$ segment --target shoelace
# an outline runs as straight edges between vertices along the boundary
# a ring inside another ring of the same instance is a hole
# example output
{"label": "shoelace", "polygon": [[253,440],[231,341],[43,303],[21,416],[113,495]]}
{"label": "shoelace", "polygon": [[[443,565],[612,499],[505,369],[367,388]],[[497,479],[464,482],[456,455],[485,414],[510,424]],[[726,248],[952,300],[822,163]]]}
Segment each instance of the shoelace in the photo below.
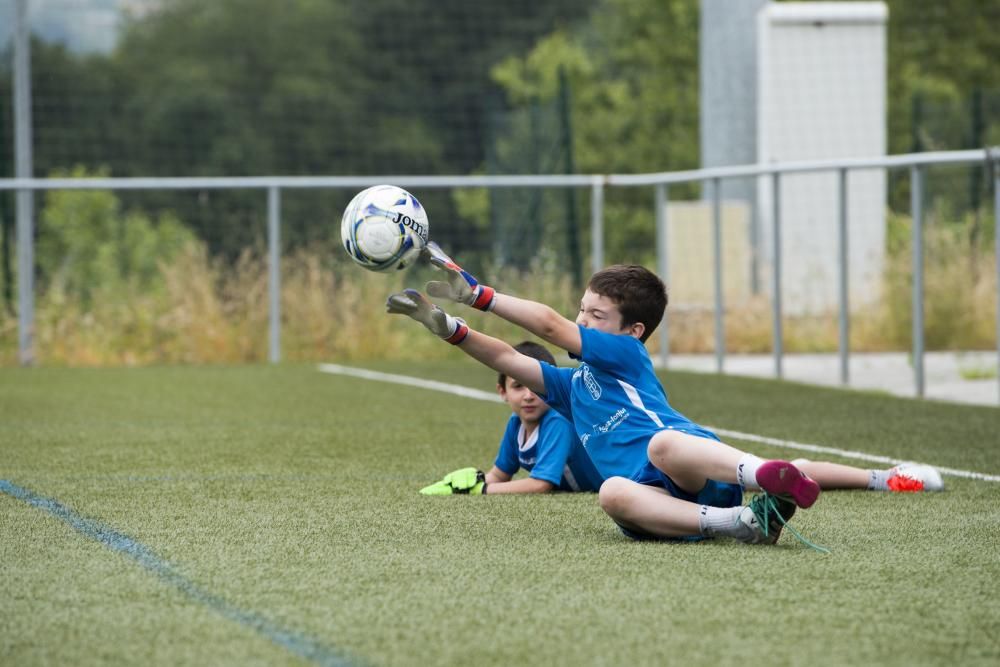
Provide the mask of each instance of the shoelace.
{"label": "shoelace", "polygon": [[[762,521],[764,534],[768,535],[769,528],[768,511],[773,512],[783,526],[789,530],[798,541],[808,547],[820,553],[828,554],[831,553],[830,549],[816,544],[812,542],[799,533],[796,529],[787,523],[784,518],[778,510],[776,500],[769,494],[763,491],[762,496],[762,500],[759,504],[763,505],[763,517],[758,516]],[[756,514],[756,508],[753,508]]]}

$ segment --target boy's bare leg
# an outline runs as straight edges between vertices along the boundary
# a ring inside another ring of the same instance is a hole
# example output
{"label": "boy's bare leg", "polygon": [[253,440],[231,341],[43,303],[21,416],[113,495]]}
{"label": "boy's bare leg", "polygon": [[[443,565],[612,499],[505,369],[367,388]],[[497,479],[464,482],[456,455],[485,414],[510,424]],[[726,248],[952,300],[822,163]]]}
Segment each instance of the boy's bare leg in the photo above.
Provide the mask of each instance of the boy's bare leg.
{"label": "boy's bare leg", "polygon": [[746,453],[721,442],[673,430],[665,430],[656,433],[650,441],[648,448],[649,460],[659,469],[665,473],[681,488],[691,493],[697,493],[703,488],[708,479],[737,484],[737,467]]}
{"label": "boy's bare leg", "polygon": [[699,519],[700,506],[671,496],[664,489],[639,484],[621,477],[614,477],[606,481],[600,488],[599,499],[602,509],[618,524],[632,530],[639,531],[662,537],[680,537],[700,534]]}
{"label": "boy's bare leg", "polygon": [[[691,536],[730,537],[751,544],[773,544],[777,542],[785,521],[795,513],[795,506],[789,501],[775,500],[768,510],[760,503],[768,498],[763,495],[755,497],[748,506],[718,507],[703,505],[673,497],[661,488],[642,485],[621,477],[611,477],[600,488],[599,497],[602,509],[623,529],[646,536],[665,538],[679,538]],[[638,540],[642,537],[628,535]]]}
{"label": "boy's bare leg", "polygon": [[871,471],[851,466],[826,462],[816,462],[799,459],[792,462],[803,472],[815,481],[824,489],[867,489],[871,478]]}
{"label": "boy's bare leg", "polygon": [[699,437],[676,430],[665,430],[657,433],[651,438],[648,447],[648,458],[657,468],[665,473],[682,489],[690,493],[699,493],[708,479],[730,483],[736,483],[748,489],[759,489],[791,499],[798,507],[807,508],[813,505],[820,493],[820,486],[789,461],[766,461],[713,439]]}

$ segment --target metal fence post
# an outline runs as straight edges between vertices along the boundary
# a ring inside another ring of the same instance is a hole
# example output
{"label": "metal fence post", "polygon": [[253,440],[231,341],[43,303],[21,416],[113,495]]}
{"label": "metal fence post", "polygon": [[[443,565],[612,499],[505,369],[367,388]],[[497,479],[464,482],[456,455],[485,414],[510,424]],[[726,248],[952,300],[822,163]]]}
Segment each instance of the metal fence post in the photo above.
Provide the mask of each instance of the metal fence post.
{"label": "metal fence post", "polygon": [[839,203],[839,232],[838,236],[839,268],[839,343],[840,376],[841,384],[845,385],[849,384],[849,302],[849,273],[848,200],[847,184],[848,174],[847,168],[840,168],[839,173],[838,185]]}
{"label": "metal fence post", "polygon": [[[661,280],[669,287],[669,247],[667,203],[667,184],[657,184],[655,188],[654,200],[657,242],[657,269]],[[669,330],[668,326],[669,308],[664,313],[660,328],[660,334],[659,338],[661,367],[667,368],[669,359]]]}
{"label": "metal fence post", "polygon": [[772,181],[773,255],[773,283],[772,288],[773,310],[772,322],[773,332],[773,349],[775,372],[775,377],[781,379],[783,375],[783,346],[781,286],[782,282],[781,235],[780,172],[774,172]]}
{"label": "metal fence post", "polygon": [[911,205],[912,227],[912,275],[913,279],[912,298],[912,350],[916,396],[923,399],[925,393],[924,362],[924,318],[923,295],[923,232],[922,211],[923,189],[923,167],[914,164],[911,168]]}
{"label": "metal fence post", "polygon": [[281,359],[281,315],[280,304],[281,288],[280,265],[280,191],[278,187],[268,187],[268,254],[269,280],[268,284],[269,294],[269,359],[271,363],[278,363]]}
{"label": "metal fence post", "polygon": [[596,177],[592,180],[591,201],[591,223],[592,271],[596,272],[604,268],[603,209],[604,191],[604,182],[602,177]]}
{"label": "metal fence post", "polygon": [[[34,195],[32,190],[17,190],[16,197],[18,311],[18,338],[19,360],[22,365],[31,365],[35,362],[34,345]],[[15,10],[15,22],[13,39],[14,67],[15,174],[19,178],[31,178],[33,170],[32,149],[30,49],[27,0],[17,0]]]}
{"label": "metal fence post", "polygon": [[721,185],[719,177],[711,180],[712,188],[713,257],[714,269],[715,333],[715,352],[717,372],[724,373],[725,344],[723,280],[721,226]]}

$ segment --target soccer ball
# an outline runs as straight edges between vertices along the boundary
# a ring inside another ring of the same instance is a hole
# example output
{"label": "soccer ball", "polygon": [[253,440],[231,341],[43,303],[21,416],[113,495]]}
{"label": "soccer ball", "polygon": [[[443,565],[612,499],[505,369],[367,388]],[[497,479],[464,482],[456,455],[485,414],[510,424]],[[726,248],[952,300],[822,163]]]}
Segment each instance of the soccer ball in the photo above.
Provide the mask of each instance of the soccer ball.
{"label": "soccer ball", "polygon": [[429,225],[426,213],[417,199],[407,191],[393,185],[377,185],[362,191],[353,198],[346,208],[342,218],[341,231],[343,245],[347,253],[356,263],[369,270],[381,272],[404,269],[414,261],[429,241]]}

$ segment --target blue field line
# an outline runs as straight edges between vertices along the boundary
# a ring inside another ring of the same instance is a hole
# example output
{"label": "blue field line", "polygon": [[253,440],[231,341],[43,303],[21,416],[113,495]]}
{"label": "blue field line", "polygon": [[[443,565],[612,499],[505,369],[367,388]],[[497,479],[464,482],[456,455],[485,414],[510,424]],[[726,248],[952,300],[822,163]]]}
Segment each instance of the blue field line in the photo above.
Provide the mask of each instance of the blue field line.
{"label": "blue field line", "polygon": [[43,479],[62,482],[99,481],[134,483],[158,482],[169,483],[195,482],[199,483],[219,481],[228,483],[237,482],[293,482],[326,481],[344,479],[342,475],[326,473],[291,473],[285,474],[263,473],[178,473],[139,475],[131,473],[93,473],[91,474],[56,475],[44,475]]}
{"label": "blue field line", "polygon": [[255,613],[237,608],[223,599],[204,590],[178,572],[166,561],[159,557],[148,547],[102,523],[81,516],[52,498],[46,498],[6,480],[0,480],[0,491],[39,509],[64,522],[80,533],[133,560],[145,569],[180,591],[193,600],[208,607],[225,618],[249,628],[290,652],[321,665],[335,667],[354,665],[356,661],[350,660],[342,653],[326,646],[311,638],[283,628]]}

